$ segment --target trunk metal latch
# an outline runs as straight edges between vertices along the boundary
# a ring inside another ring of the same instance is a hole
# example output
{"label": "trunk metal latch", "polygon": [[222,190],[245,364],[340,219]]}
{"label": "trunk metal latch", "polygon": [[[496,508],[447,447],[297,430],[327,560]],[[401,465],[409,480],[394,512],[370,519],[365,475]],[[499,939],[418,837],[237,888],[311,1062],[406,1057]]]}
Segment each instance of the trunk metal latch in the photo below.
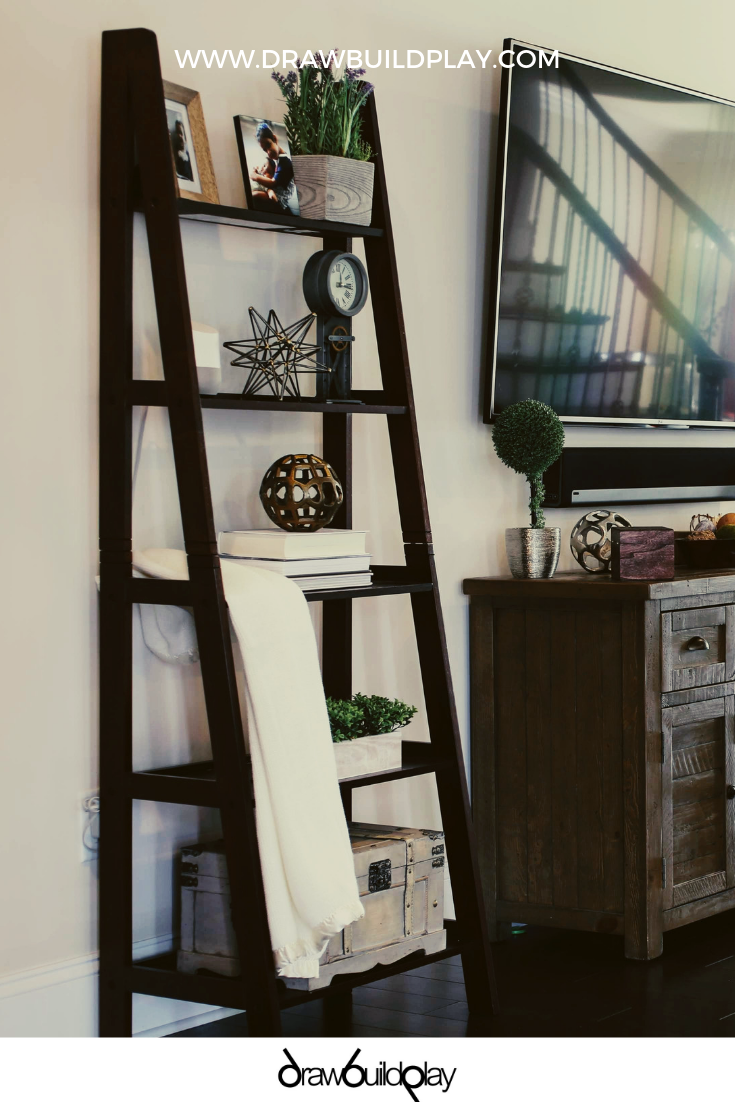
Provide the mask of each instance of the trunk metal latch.
{"label": "trunk metal latch", "polygon": [[391,888],[391,860],[387,859],[371,863],[369,867],[368,876],[368,888],[371,893],[385,890]]}

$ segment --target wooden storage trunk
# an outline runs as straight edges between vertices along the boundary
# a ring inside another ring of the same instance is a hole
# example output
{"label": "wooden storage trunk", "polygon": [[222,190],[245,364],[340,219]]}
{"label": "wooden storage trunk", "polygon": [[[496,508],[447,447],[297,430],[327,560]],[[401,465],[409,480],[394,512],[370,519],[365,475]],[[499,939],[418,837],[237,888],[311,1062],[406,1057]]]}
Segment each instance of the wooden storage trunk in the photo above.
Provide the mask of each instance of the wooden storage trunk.
{"label": "wooden storage trunk", "polygon": [[[387,964],[420,950],[431,954],[445,948],[446,936],[443,926],[443,904],[445,856],[443,832],[355,823],[349,825],[356,875],[366,915],[331,939],[321,959],[318,979],[285,979],[287,986],[310,991],[327,986],[336,974],[365,971],[379,964]],[[230,913],[229,882],[222,841],[181,849],[181,945],[177,959],[178,970],[191,974],[201,970],[228,976],[241,974]]]}

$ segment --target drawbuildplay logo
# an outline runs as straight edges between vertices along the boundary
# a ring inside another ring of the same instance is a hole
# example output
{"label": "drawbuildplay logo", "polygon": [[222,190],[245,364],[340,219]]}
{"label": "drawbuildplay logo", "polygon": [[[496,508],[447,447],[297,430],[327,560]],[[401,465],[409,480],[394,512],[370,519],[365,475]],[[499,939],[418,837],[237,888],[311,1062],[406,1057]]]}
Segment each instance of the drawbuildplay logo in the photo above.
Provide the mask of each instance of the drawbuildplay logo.
{"label": "drawbuildplay logo", "polygon": [[414,1102],[420,1102],[417,1090],[426,1087],[440,1087],[443,1094],[448,1091],[456,1073],[456,1068],[449,1073],[442,1068],[414,1065],[404,1065],[402,1061],[396,1066],[389,1067],[384,1060],[370,1070],[356,1062],[361,1050],[357,1049],[342,1069],[300,1066],[288,1050],[283,1048],[288,1062],[279,1069],[278,1078],[282,1086],[289,1088],[312,1086],[325,1087],[329,1086],[368,1087],[403,1087]]}

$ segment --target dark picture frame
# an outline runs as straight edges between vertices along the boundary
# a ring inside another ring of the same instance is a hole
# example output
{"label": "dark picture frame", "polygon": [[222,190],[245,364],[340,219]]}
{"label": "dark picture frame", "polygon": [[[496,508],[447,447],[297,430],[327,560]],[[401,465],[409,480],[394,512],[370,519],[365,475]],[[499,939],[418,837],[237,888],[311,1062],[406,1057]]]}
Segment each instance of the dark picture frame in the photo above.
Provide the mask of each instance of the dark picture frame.
{"label": "dark picture frame", "polygon": [[168,128],[171,141],[172,161],[178,196],[192,200],[220,204],[199,92],[165,81],[163,85]]}
{"label": "dark picture frame", "polygon": [[[236,135],[247,208],[299,217],[300,212],[298,194],[295,183],[289,144],[284,124],[252,116],[236,115],[233,119]],[[269,173],[273,174],[274,187],[268,188],[264,181]],[[254,174],[261,177],[260,181],[252,179]],[[278,184],[279,175],[284,182]]]}

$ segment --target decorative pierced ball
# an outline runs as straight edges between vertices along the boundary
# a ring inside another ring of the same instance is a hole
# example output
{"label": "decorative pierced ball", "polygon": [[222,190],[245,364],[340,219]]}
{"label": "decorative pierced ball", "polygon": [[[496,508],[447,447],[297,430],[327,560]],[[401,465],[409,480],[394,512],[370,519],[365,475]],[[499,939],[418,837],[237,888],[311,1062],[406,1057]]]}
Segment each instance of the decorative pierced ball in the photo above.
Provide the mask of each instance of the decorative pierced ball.
{"label": "decorative pierced ball", "polygon": [[631,527],[630,522],[616,512],[602,509],[587,512],[575,525],[570,535],[570,546],[573,555],[578,564],[590,573],[600,573],[609,569],[612,549],[610,533],[614,527]]}
{"label": "decorative pierced ball", "polygon": [[315,531],[327,525],[332,520],[344,499],[343,489],[338,477],[332,466],[317,456],[306,454],[281,456],[267,471],[260,486],[260,499],[269,518],[282,528],[291,531]]}

